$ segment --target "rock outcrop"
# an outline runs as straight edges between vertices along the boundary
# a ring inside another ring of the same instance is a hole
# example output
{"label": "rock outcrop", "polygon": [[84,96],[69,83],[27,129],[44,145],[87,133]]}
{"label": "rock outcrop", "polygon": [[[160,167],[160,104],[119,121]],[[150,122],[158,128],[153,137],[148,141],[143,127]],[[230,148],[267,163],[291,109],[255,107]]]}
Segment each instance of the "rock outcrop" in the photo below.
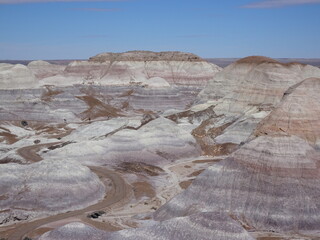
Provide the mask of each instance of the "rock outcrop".
{"label": "rock outcrop", "polygon": [[119,61],[182,61],[195,62],[199,62],[206,61],[194,54],[175,51],[162,52],[142,51],[127,51],[129,52],[119,53],[102,53],[97,55],[90,58],[89,57],[89,61],[94,62]]}
{"label": "rock outcrop", "polygon": [[172,109],[183,110],[193,102],[201,88],[193,87],[181,86],[173,88],[144,88],[137,86],[116,86],[118,87],[78,85],[76,86],[63,87],[47,86],[43,88],[23,90],[16,89],[0,90],[1,95],[0,108],[0,121],[21,121],[54,122],[59,123],[83,120],[106,119],[126,115],[133,115],[142,114],[150,112],[161,112]]}

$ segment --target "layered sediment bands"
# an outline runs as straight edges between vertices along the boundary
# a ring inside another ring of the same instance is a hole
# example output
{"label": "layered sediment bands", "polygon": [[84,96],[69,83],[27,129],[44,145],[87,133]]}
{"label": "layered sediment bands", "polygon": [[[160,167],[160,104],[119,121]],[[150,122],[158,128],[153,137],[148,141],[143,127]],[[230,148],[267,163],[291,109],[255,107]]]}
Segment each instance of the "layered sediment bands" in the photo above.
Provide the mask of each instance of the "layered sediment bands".
{"label": "layered sediment bands", "polygon": [[60,87],[48,86],[42,89],[6,90],[0,90],[1,99],[0,104],[0,121],[20,121],[24,120],[28,121],[51,122],[64,122],[64,118],[68,122],[84,119],[93,119],[101,117],[113,117],[122,115],[124,111],[135,113],[136,111],[142,113],[150,111],[164,111],[170,109],[184,110],[187,106],[191,105],[200,90],[200,87],[190,87],[182,86],[173,88],[161,89],[154,89],[142,88],[137,86],[127,87],[88,86],[79,85],[71,87]]}
{"label": "layered sediment bands", "polygon": [[228,107],[229,111],[238,113],[251,106],[265,106],[263,107],[273,106],[281,101],[284,92],[291,86],[298,83],[307,78],[320,76],[320,69],[309,65],[295,64],[282,64],[268,58],[258,57],[250,57],[239,60],[227,67],[222,71],[215,75],[213,79],[209,81],[207,86],[199,95],[199,101],[205,101],[225,97],[224,103],[221,107]]}
{"label": "layered sediment bands", "polygon": [[22,90],[18,89],[10,90],[0,90],[1,95],[0,110],[0,121],[20,121],[24,120],[27,121],[50,122],[63,122],[63,118],[69,121],[74,121],[79,119],[76,115],[87,110],[89,108],[82,101],[74,96],[78,92],[77,89],[69,89],[65,92],[66,89],[59,89],[59,90],[51,88],[51,91],[58,91],[62,94],[50,95],[47,89],[26,89]]}
{"label": "layered sediment bands", "polygon": [[311,144],[319,144],[320,136],[320,93],[320,78],[311,78],[305,80],[300,84],[292,87],[285,93],[283,101],[280,104],[267,118],[263,120],[255,132],[255,135],[295,135],[306,140]]}
{"label": "layered sediment bands", "polygon": [[[274,60],[262,57],[250,57],[242,59],[216,74],[220,69],[191,54],[175,53],[130,52],[122,54],[102,54],[85,61],[77,61],[69,64],[63,72],[46,77],[46,73],[55,74],[49,68],[42,73],[42,67],[53,67],[43,62],[34,62],[29,66],[42,84],[53,83],[37,89],[12,90],[0,89],[0,148],[2,163],[0,167],[0,222],[8,224],[15,220],[29,219],[85,207],[98,201],[105,190],[97,176],[79,164],[91,166],[108,166],[123,174],[133,188],[132,198],[124,206],[109,209],[93,223],[99,228],[105,224],[113,228],[142,227],[109,233],[78,223],[70,224],[47,233],[41,238],[46,239],[138,239],[170,240],[175,239],[252,239],[246,231],[255,232],[255,236],[266,233],[319,235],[320,217],[320,98],[320,79],[320,72],[318,68],[300,64],[281,64]],[[34,231],[30,224],[29,236],[34,237],[56,224],[47,224]],[[36,164],[20,165],[11,162],[25,163],[20,156],[27,158],[29,154],[35,160],[46,159]],[[125,190],[120,181],[113,187]],[[49,219],[44,219],[45,223],[53,222]],[[207,89],[202,87],[208,81]],[[68,222],[78,220],[67,218]],[[108,181],[103,181],[107,189]],[[95,210],[96,204],[89,208]]]}
{"label": "layered sediment bands", "polygon": [[[302,139],[295,136],[278,136],[280,137],[261,136],[242,147],[232,158],[235,161],[255,172],[261,172],[264,174],[271,176],[275,176],[301,179],[315,179],[320,178],[319,172],[320,162],[320,153]],[[253,158],[259,159],[255,163]]]}
{"label": "layered sediment bands", "polygon": [[[226,215],[213,213],[203,213],[186,217],[173,219],[144,228],[132,229],[124,230],[117,232],[105,234],[98,230],[94,230],[88,226],[82,225],[80,231],[86,230],[84,235],[90,232],[93,237],[97,236],[102,237],[97,239],[120,240],[142,240],[146,239],[159,240],[170,240],[174,239],[195,240],[209,240],[213,239],[220,240],[249,240],[253,239],[241,226],[241,225]],[[75,236],[78,236],[77,231],[81,224],[70,224],[52,231],[42,236],[40,240],[69,240],[76,239],[78,240],[87,239],[80,235],[77,239]],[[90,238],[91,239],[95,239],[97,238]]]}
{"label": "layered sediment bands", "polygon": [[66,67],[64,72],[52,77],[44,78],[41,82],[42,84],[65,85],[79,84],[83,83],[109,85],[140,85],[155,88],[166,88],[172,85],[180,85],[184,84],[191,85],[204,86],[221,68],[213,64],[209,63],[198,57],[192,54],[173,52],[156,53],[152,52],[137,52],[132,52],[117,54],[109,53],[97,55],[88,61],[75,61],[71,63]]}
{"label": "layered sediment bands", "polygon": [[216,65],[209,63],[195,55],[187,53],[175,52],[163,52],[159,53],[153,52],[135,51],[124,53],[111,53],[101,54],[91,58],[87,61],[74,61],[65,66],[56,65],[43,61],[34,61],[29,63],[27,67],[20,64],[15,65],[7,64],[0,64],[0,89],[8,89],[33,88],[46,85],[63,86],[71,86],[75,84],[106,85],[127,86],[136,86],[135,85],[152,88],[168,88],[172,85],[189,85],[204,86],[218,72],[222,69]]}
{"label": "layered sediment bands", "polygon": [[213,213],[204,213],[200,214],[197,214],[181,218],[176,218],[145,228],[127,230],[123,230],[112,234],[106,239],[117,240],[125,239],[132,240],[144,239],[165,240],[177,239],[196,240],[207,240],[211,239],[224,240],[239,239],[248,240],[253,239],[241,226],[241,225],[226,215]]}
{"label": "layered sediment bands", "polygon": [[[142,162],[154,165],[160,165],[169,161],[173,161],[177,159],[200,155],[200,151],[193,136],[188,132],[184,130],[175,123],[170,120],[163,118],[158,118],[144,125],[137,130],[131,127],[126,127],[131,123],[123,121],[123,125],[118,126],[121,131],[114,130],[112,134],[104,134],[110,127],[108,123],[100,124],[100,128],[97,133],[97,138],[89,140],[81,141],[66,146],[62,148],[50,151],[43,155],[46,158],[51,158],[58,159],[66,155],[70,159],[74,159],[85,164],[92,165],[101,165],[105,164],[118,165],[124,162]],[[98,130],[93,126],[92,130]]]}
{"label": "layered sediment bands", "polygon": [[240,60],[229,66],[219,73],[209,82],[207,86],[199,95],[197,101],[204,102],[208,101],[215,103],[214,112],[218,115],[225,115],[225,120],[222,124],[230,123],[236,119],[234,123],[224,130],[224,132],[213,140],[218,144],[232,143],[237,144],[247,141],[249,137],[261,120],[267,116],[283,99],[284,95],[289,88],[298,84],[311,76],[320,77],[320,69],[311,66],[293,63],[291,64],[281,64],[274,60],[263,57],[249,57]]}
{"label": "layered sediment bands", "polygon": [[40,61],[34,61],[30,62],[27,66],[35,76],[38,79],[42,79],[48,77],[55,76],[55,75],[63,73],[64,70],[66,66],[60,65],[51,64],[45,61],[38,60]]}
{"label": "layered sediment bands", "polygon": [[320,153],[314,143],[319,135],[317,129],[311,134],[311,130],[319,125],[320,118],[316,118],[311,109],[313,105],[318,115],[318,105],[319,79],[308,79],[300,84],[290,88],[280,105],[262,122],[257,131],[262,135],[245,144],[228,158],[210,167],[199,176],[188,189],[160,208],[154,215],[156,220],[162,220],[174,217],[188,215],[198,211],[209,212],[226,212],[250,229],[257,230],[282,232],[291,231],[297,232],[319,230],[320,222],[320,204],[318,200],[320,196]]}
{"label": "layered sediment bands", "polygon": [[35,87],[39,86],[38,82],[33,74],[26,66],[19,64],[15,65],[9,64],[0,63],[0,89],[23,89]]}
{"label": "layered sediment bands", "polygon": [[101,80],[107,84],[107,81],[111,83],[117,79],[119,84],[125,81],[129,83],[132,82],[140,82],[144,84],[149,84],[147,83],[156,77],[164,79],[170,84],[179,85],[183,84],[192,85],[205,85],[220,69],[219,67],[203,61],[199,62],[173,61],[152,61],[148,62],[113,62],[112,64]]}
{"label": "layered sediment bands", "polygon": [[196,86],[188,87],[190,86],[178,86],[180,87],[170,88],[165,90],[159,89],[154,89],[134,88],[132,92],[131,92],[129,96],[120,96],[124,99],[135,109],[143,109],[147,111],[149,110],[154,111],[164,111],[172,109],[185,110],[188,106],[192,105],[192,104],[195,99],[201,88]]}
{"label": "layered sediment bands", "polygon": [[238,87],[232,91],[234,92],[225,98],[225,103],[221,106],[219,106],[214,110],[219,111],[220,108],[223,112],[227,108],[230,113],[242,113],[256,107],[265,110],[272,110],[282,99],[283,95],[288,88],[298,83],[311,76],[318,77],[320,76],[320,70],[315,71],[314,67],[298,65],[285,66],[271,63],[265,63],[256,66],[253,70],[250,71]]}
{"label": "layered sediment bands", "polygon": [[68,65],[65,69],[63,76],[71,78],[75,78],[76,80],[89,81],[89,82],[95,79],[99,79],[107,72],[111,65],[111,62],[99,63],[84,61],[75,61],[68,64]]}
{"label": "layered sediment bands", "polygon": [[61,212],[83,208],[95,203],[104,196],[105,191],[105,187],[96,175],[91,172],[88,168],[80,165],[73,161],[57,160],[53,161],[47,160],[27,165],[20,165],[11,163],[0,165],[0,193],[1,199],[0,206],[1,210],[0,215],[0,224],[4,224],[13,221],[31,219],[39,216],[56,214]]}
{"label": "layered sediment bands", "polygon": [[283,231],[318,230],[320,223],[320,205],[318,200],[320,196],[320,180],[319,167],[320,155],[303,140],[297,137],[282,137],[274,138],[262,136],[247,144],[227,159],[210,167],[197,178],[189,188],[158,210],[154,216],[157,221],[190,214],[196,211],[215,211],[228,213],[252,230]]}

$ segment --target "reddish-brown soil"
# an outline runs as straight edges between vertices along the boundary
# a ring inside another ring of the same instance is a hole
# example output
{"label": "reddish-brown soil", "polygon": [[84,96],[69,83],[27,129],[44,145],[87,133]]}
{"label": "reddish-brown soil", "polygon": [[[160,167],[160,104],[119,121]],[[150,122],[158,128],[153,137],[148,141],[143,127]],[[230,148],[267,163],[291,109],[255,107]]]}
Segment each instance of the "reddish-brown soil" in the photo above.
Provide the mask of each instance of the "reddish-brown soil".
{"label": "reddish-brown soil", "polygon": [[192,162],[196,164],[207,163],[213,163],[221,161],[223,159],[210,159],[208,160],[196,160]]}
{"label": "reddish-brown soil", "polygon": [[188,177],[195,177],[201,174],[205,169],[201,169],[201,170],[196,171],[188,175]]}
{"label": "reddish-brown soil", "polygon": [[224,130],[232,124],[235,122],[233,122],[227,123],[219,127],[215,128],[210,128],[210,124],[212,124],[212,120],[210,119],[208,120],[203,121],[201,125],[193,130],[192,134],[196,139],[202,150],[205,155],[218,156],[229,154],[235,150],[237,145],[229,143],[223,144],[217,144],[213,145],[209,143],[205,140],[208,138],[212,139],[213,138],[222,134]]}
{"label": "reddish-brown soil", "polygon": [[0,138],[0,142],[6,142],[8,144],[12,144],[18,141],[19,140],[16,135],[12,134],[9,132],[1,132],[0,135],[0,137],[3,137],[2,139]]}
{"label": "reddish-brown soil", "polygon": [[92,120],[101,117],[106,117],[111,118],[116,117],[123,116],[123,114],[121,114],[121,110],[115,108],[108,104],[104,103],[92,96],[78,96],[77,98],[84,101],[89,107],[87,110],[79,114],[79,117],[84,120]]}
{"label": "reddish-brown soil", "polygon": [[51,101],[53,97],[59,94],[63,93],[63,91],[59,90],[55,90],[53,89],[49,86],[44,86],[46,87],[46,91],[42,94],[41,99],[43,101],[47,101],[47,102]]}
{"label": "reddish-brown soil", "polygon": [[132,184],[135,198],[138,199],[145,196],[151,198],[155,197],[156,195],[156,194],[151,184],[150,184],[146,182],[136,182]]}
{"label": "reddish-brown soil", "polygon": [[180,182],[179,184],[182,189],[186,189],[187,188],[191,185],[192,181],[193,180],[188,180],[186,181]]}

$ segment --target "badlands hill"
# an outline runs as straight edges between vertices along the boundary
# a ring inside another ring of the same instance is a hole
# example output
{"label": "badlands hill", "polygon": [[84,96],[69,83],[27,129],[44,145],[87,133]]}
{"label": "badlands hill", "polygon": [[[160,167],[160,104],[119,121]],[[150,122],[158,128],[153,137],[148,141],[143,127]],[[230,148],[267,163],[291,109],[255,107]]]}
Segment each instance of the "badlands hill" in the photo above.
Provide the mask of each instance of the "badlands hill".
{"label": "badlands hill", "polygon": [[[71,81],[90,82],[99,83],[109,85],[138,84],[153,87],[167,87],[170,85],[179,85],[183,84],[194,85],[205,85],[207,81],[211,79],[221,68],[213,64],[207,62],[195,55],[186,53],[176,52],[160,52],[160,53],[140,51],[135,51],[118,54],[116,53],[106,53],[100,54],[89,59],[89,61],[79,61],[71,63],[65,68],[65,75],[69,77]],[[44,79],[45,82],[53,79]]]}
{"label": "badlands hill", "polygon": [[[44,62],[34,62],[25,67],[39,85],[25,89],[9,89],[2,84],[0,108],[0,171],[3,178],[0,196],[0,235],[11,240],[22,239],[27,236],[33,239],[50,240],[91,239],[152,239],[156,240],[187,239],[259,239],[316,239],[320,237],[319,142],[320,113],[319,106],[320,68],[296,63],[284,64],[270,58],[255,56],[241,59],[222,69],[190,54],[172,52],[162,53],[140,52],[129,52],[121,54],[102,54],[85,61],[77,61],[58,69]],[[53,190],[47,189],[48,184]]]}
{"label": "badlands hill", "polygon": [[[3,69],[0,79],[1,88],[14,88],[17,84],[21,84],[17,88],[24,88],[49,85],[62,86],[71,86],[75,84],[114,85],[122,86],[125,85],[141,85],[145,87],[158,88],[165,88],[171,85],[205,85],[221,68],[211,63],[207,62],[194,54],[178,52],[161,52],[134,51],[122,53],[103,53],[96,56],[92,57],[87,61],[73,61],[66,66],[53,64],[43,61],[34,61],[29,63],[27,67],[21,65],[17,65],[9,71],[3,72],[9,65],[1,65]],[[17,78],[23,76],[30,80],[22,82]],[[10,77],[12,87],[7,83]]]}
{"label": "badlands hill", "polygon": [[[320,58],[276,58],[277,61],[283,63],[287,63],[296,62],[308,65],[317,66],[315,67],[320,67]],[[223,68],[239,60],[239,58],[206,58],[207,61],[215,64]]]}
{"label": "badlands hill", "polygon": [[[100,240],[121,240],[125,239],[130,240],[146,240],[151,238],[156,240],[173,239],[198,240],[211,240],[213,236],[218,240],[231,239],[240,240],[253,240],[253,238],[242,228],[240,224],[233,220],[231,220],[226,216],[220,214],[202,213],[178,219],[174,219],[162,222],[162,223],[155,226],[148,227],[129,230],[124,230],[109,234],[80,223],[73,223],[57,229],[42,236],[39,240],[62,240],[66,239],[73,240],[84,240],[89,238]],[[78,234],[77,238],[74,237]]]}
{"label": "badlands hill", "polygon": [[44,78],[54,76],[60,73],[63,73],[63,71],[65,68],[66,67],[62,65],[50,64],[49,62],[38,60],[40,61],[34,61],[30,62],[27,66],[32,72],[35,75],[36,79],[40,80]]}
{"label": "badlands hill", "polygon": [[34,75],[31,70],[27,67],[23,65],[19,64],[15,65],[3,63],[0,63],[0,85],[1,89],[9,89],[32,88],[38,86],[38,82],[36,80]]}
{"label": "badlands hill", "polygon": [[43,216],[55,214],[69,210],[81,209],[95,203],[104,196],[105,188],[96,175],[94,174],[86,167],[75,164],[71,162],[65,162],[61,160],[49,161],[46,160],[28,165],[21,165],[14,163],[2,164],[0,170],[0,191],[1,199],[0,206],[1,210],[0,219],[0,224],[5,224],[12,221],[32,219],[39,216]]}
{"label": "badlands hill", "polygon": [[[306,79],[284,98],[283,102],[273,110],[257,129],[260,135],[242,146],[228,158],[210,167],[194,181],[192,185],[184,192],[159,209],[155,214],[155,218],[160,220],[191,214],[190,210],[197,206],[196,211],[207,212],[225,212],[240,222],[247,228],[253,230],[273,231],[277,232],[288,231],[298,232],[319,230],[320,222],[319,215],[320,207],[318,199],[320,195],[319,184],[320,151],[316,146],[318,136],[317,132],[311,132],[313,128],[319,124],[320,120],[317,116],[319,108],[319,101],[320,79]],[[307,114],[311,111],[315,114]]]}

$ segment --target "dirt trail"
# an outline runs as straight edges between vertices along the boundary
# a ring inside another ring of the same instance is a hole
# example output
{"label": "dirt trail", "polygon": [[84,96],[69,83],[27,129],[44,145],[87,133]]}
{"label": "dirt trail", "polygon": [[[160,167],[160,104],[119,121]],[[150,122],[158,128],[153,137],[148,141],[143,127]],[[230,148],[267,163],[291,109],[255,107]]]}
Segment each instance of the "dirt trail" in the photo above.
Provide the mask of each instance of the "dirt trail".
{"label": "dirt trail", "polygon": [[49,143],[33,145],[25,147],[23,147],[17,150],[17,152],[18,154],[29,162],[37,162],[42,160],[42,157],[36,153],[38,152],[43,148],[52,146],[62,143],[60,142],[52,142],[54,143]]}
{"label": "dirt trail", "polygon": [[[93,211],[104,210],[116,204],[127,198],[128,195],[131,194],[131,188],[119,174],[104,167],[88,167],[101,178],[106,178],[110,179],[112,183],[112,187],[110,191],[106,194],[105,198],[99,202],[86,208],[79,210],[64,213],[37,220],[31,222],[23,223],[19,223],[15,225],[13,230],[9,234],[7,240],[19,240],[24,238],[29,233],[42,226],[68,218],[75,217],[82,219],[86,218],[87,214]],[[58,143],[50,143],[48,144],[34,145],[22,148],[18,150],[18,153],[28,161],[33,162],[40,161],[43,159],[37,153],[41,148],[46,147],[57,144]],[[8,228],[12,230],[12,226]],[[105,187],[110,188],[110,185]]]}

